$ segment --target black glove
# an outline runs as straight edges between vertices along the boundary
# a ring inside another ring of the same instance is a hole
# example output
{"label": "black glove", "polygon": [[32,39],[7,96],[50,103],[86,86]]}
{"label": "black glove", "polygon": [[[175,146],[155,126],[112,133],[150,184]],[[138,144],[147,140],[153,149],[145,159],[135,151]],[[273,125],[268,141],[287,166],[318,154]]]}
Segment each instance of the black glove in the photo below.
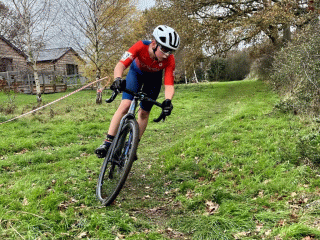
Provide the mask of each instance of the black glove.
{"label": "black glove", "polygon": [[114,81],[110,87],[110,89],[114,91],[118,90],[120,92],[124,91],[126,88],[126,80],[119,77],[117,77]]}
{"label": "black glove", "polygon": [[162,112],[165,116],[169,116],[170,115],[173,108],[173,106],[170,99],[165,99],[167,100],[163,101],[162,106],[162,110],[163,108]]}

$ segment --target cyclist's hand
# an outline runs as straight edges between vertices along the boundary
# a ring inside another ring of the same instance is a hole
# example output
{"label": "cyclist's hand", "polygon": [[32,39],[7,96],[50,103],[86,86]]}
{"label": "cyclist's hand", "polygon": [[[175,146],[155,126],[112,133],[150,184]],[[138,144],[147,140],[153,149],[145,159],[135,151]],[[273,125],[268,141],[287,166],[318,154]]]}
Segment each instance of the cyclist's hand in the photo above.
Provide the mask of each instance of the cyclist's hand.
{"label": "cyclist's hand", "polygon": [[126,86],[126,80],[123,79],[119,77],[117,77],[114,81],[110,87],[111,90],[115,91],[117,90],[121,92],[125,90]]}
{"label": "cyclist's hand", "polygon": [[167,100],[163,101],[162,106],[163,111],[162,112],[165,116],[169,116],[170,115],[173,108],[173,106],[170,99],[165,99]]}

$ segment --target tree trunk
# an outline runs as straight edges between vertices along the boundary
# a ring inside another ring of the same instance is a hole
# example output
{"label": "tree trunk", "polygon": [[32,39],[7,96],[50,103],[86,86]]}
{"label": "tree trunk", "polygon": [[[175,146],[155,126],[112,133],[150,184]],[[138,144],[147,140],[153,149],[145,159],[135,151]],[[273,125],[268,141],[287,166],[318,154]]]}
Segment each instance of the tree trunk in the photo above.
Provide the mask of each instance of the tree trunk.
{"label": "tree trunk", "polygon": [[287,43],[291,41],[291,36],[290,25],[286,25],[283,31],[283,39],[284,43]]}
{"label": "tree trunk", "polygon": [[37,102],[39,103],[42,102],[41,92],[40,83],[39,79],[37,66],[35,62],[33,62],[33,71],[36,87]]}
{"label": "tree trunk", "polygon": [[185,68],[185,84],[189,83],[187,81],[187,72]]}
{"label": "tree trunk", "polygon": [[[96,100],[96,104],[102,104],[102,87],[101,82],[100,80],[97,84],[97,91]],[[97,80],[101,79],[100,78],[100,70],[97,70],[96,79]]]}
{"label": "tree trunk", "polygon": [[196,73],[195,68],[194,70],[194,75],[196,83],[199,83]]}

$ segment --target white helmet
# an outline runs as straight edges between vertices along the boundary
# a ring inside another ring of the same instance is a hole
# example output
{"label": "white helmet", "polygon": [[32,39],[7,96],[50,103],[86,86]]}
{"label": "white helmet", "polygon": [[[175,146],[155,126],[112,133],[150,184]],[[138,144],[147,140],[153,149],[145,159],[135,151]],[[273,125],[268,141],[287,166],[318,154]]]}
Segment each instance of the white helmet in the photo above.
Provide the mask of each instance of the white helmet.
{"label": "white helmet", "polygon": [[179,36],[174,29],[165,25],[160,25],[156,27],[153,32],[153,35],[158,44],[162,45],[163,46],[172,50],[177,50],[180,44],[180,38]]}

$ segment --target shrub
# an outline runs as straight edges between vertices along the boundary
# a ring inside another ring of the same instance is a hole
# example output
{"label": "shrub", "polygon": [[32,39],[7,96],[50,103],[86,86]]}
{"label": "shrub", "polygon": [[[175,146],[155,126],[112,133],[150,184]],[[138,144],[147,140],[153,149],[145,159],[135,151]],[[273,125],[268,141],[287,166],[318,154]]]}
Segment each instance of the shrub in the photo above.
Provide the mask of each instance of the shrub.
{"label": "shrub", "polygon": [[298,150],[300,153],[301,157],[308,160],[313,164],[317,166],[320,166],[320,133],[311,133],[313,134],[306,135],[301,137],[299,142],[298,145]]}
{"label": "shrub", "polygon": [[246,78],[249,75],[252,62],[252,60],[247,52],[248,51],[239,51],[241,52],[236,52],[231,56],[227,58],[227,80],[231,81],[236,80],[242,80]]}
{"label": "shrub", "polygon": [[13,114],[15,110],[17,107],[16,102],[15,104],[15,99],[16,93],[15,93],[12,91],[8,90],[4,90],[4,91],[8,98],[8,101],[7,101],[2,104],[0,104],[0,112],[7,114]]}
{"label": "shrub", "polygon": [[276,50],[275,46],[270,43],[267,42],[262,44],[257,48],[253,48],[252,47],[250,55],[256,60],[252,63],[251,68],[251,74],[256,76],[260,79],[266,79],[266,80],[270,78],[270,72],[272,72],[272,65],[274,60],[274,56],[276,52]]}
{"label": "shrub", "polygon": [[224,58],[220,57],[216,57],[211,60],[210,67],[208,72],[208,76],[211,81],[230,81],[241,80],[245,79],[250,72],[250,68],[252,60],[249,55],[246,51],[241,51],[237,52],[234,52]]}
{"label": "shrub", "polygon": [[319,56],[320,48],[320,30],[317,23],[309,26],[305,29],[300,31],[295,37],[293,41],[286,47],[279,51],[275,56],[273,64],[273,71],[270,77],[270,80],[274,87],[281,95],[284,101],[292,102],[295,107],[294,112],[306,114],[320,114],[320,60]]}

